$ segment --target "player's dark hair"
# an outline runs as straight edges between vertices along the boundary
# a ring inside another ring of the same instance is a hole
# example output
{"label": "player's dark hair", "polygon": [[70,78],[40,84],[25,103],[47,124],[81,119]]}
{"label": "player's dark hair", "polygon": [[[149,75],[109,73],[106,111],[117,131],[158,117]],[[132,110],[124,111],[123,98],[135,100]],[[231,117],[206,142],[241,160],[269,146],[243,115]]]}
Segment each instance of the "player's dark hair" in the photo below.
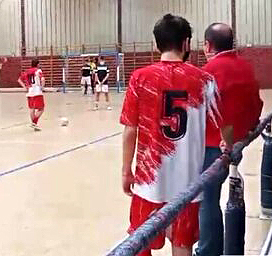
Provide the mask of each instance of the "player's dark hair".
{"label": "player's dark hair", "polygon": [[100,56],[100,60],[104,60],[104,57],[102,56]]}
{"label": "player's dark hair", "polygon": [[39,60],[36,58],[32,60],[31,65],[33,67],[37,67],[39,64]]}
{"label": "player's dark hair", "polygon": [[182,52],[183,43],[187,38],[191,39],[192,37],[192,29],[188,21],[182,17],[180,16],[174,16],[171,14],[167,14],[161,19],[156,23],[153,32],[157,45],[157,46],[161,53],[168,51],[175,50]]}
{"label": "player's dark hair", "polygon": [[[213,23],[206,29],[205,34],[205,41],[207,41],[211,43],[215,50],[215,51],[220,52],[230,50],[234,49],[233,48],[234,39],[233,32],[231,28],[227,28],[227,25],[222,23]],[[225,26],[225,29],[221,30],[219,29],[215,29],[215,25],[216,27],[217,25],[221,25]]]}

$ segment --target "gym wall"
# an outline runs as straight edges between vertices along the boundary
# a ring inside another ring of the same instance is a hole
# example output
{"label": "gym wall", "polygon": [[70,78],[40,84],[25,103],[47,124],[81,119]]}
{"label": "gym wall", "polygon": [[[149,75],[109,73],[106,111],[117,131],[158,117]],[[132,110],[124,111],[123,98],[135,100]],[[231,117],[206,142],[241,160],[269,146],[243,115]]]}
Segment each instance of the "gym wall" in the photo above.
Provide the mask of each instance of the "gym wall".
{"label": "gym wall", "polygon": [[[117,42],[117,0],[25,0],[26,24],[26,44],[28,51],[34,51],[35,47],[42,48],[58,47],[65,46],[79,46],[83,44],[113,44]],[[230,0],[122,0],[122,37],[124,43],[141,42],[147,42],[152,40],[152,30],[156,21],[165,14],[169,12],[181,15],[187,18],[191,23],[194,30],[193,47],[197,48],[197,41],[202,41],[205,28],[211,23],[217,21],[231,23],[231,15]],[[251,45],[268,45],[272,44],[272,4],[271,0],[237,0],[237,34],[238,44],[242,46]],[[0,24],[1,28],[0,55],[20,55],[20,40],[21,36],[20,17],[20,0],[0,0]]]}

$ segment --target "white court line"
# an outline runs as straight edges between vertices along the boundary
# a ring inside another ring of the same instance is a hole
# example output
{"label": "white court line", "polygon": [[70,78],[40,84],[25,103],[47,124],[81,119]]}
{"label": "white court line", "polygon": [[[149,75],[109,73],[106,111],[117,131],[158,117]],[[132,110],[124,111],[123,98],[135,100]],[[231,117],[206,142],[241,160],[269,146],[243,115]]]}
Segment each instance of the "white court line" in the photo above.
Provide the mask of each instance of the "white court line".
{"label": "white court line", "polygon": [[17,167],[9,170],[5,170],[0,172],[0,177],[14,173],[26,168],[39,164],[48,160],[50,160],[66,154],[86,147],[90,145],[95,144],[108,139],[118,136],[122,134],[122,132],[118,132],[98,139],[96,139],[87,143],[82,144],[64,151],[58,153],[52,154],[41,159],[37,160],[33,162],[27,163]]}

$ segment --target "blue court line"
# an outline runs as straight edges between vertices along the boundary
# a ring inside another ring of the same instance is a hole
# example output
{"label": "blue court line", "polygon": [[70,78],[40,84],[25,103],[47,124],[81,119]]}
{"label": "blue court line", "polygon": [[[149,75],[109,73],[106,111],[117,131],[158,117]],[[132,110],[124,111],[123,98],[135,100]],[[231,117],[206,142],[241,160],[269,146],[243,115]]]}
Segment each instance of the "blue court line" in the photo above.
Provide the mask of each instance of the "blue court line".
{"label": "blue court line", "polygon": [[4,130],[17,127],[22,126],[28,124],[28,122],[23,122],[25,123],[19,123],[4,127],[1,128],[1,130]]}
{"label": "blue court line", "polygon": [[30,163],[24,164],[13,169],[8,170],[6,171],[0,172],[0,177],[4,176],[17,172],[21,170],[38,164],[46,161],[49,160],[56,158],[65,154],[70,153],[77,150],[81,149],[90,145],[92,145],[108,139],[118,136],[122,134],[122,132],[118,132],[113,134],[94,140],[87,143],[85,143],[80,145],[58,153],[50,155],[41,159]]}

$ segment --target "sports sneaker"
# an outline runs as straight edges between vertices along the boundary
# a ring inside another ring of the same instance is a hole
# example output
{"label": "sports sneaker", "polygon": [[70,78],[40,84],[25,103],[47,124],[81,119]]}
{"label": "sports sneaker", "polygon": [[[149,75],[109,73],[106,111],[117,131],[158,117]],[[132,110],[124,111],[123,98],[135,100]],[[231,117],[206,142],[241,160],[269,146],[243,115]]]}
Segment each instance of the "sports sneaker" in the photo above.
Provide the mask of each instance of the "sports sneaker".
{"label": "sports sneaker", "polygon": [[98,110],[98,106],[96,104],[93,109],[93,111],[97,111]]}
{"label": "sports sneaker", "polygon": [[42,129],[37,125],[35,125],[34,130],[35,131],[41,131]]}
{"label": "sports sneaker", "polygon": [[112,107],[108,106],[107,109],[108,110],[112,110]]}
{"label": "sports sneaker", "polygon": [[31,126],[29,127],[34,129],[36,125],[35,123],[31,123],[30,125]]}

